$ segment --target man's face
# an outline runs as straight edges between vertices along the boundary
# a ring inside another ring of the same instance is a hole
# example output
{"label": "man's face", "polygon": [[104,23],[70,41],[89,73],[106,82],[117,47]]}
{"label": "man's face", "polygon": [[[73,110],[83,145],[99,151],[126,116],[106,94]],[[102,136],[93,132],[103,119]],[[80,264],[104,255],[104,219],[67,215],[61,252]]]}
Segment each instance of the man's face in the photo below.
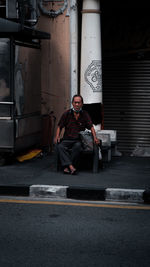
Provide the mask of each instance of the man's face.
{"label": "man's face", "polygon": [[74,97],[74,101],[72,102],[73,108],[77,111],[78,111],[82,108],[83,104],[81,98],[79,97]]}

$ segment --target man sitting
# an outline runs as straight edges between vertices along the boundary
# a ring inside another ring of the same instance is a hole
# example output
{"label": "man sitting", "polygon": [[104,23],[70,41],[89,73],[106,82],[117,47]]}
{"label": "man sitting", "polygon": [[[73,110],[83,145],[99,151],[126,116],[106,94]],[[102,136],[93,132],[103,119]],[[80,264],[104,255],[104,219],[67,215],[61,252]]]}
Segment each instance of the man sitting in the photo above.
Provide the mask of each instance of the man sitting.
{"label": "man sitting", "polygon": [[[58,145],[58,151],[62,167],[63,167],[63,172],[66,174],[76,174],[76,171],[77,161],[79,158],[80,153],[82,150],[82,144],[80,138],[80,131],[84,131],[86,128],[90,130],[92,134],[94,143],[99,145],[99,140],[97,139],[94,127],[91,119],[87,111],[83,110],[82,111],[83,103],[83,99],[81,95],[74,95],[72,99],[72,104],[73,108],[68,110],[63,113],[58,123],[58,126],[56,131],[56,135],[54,139],[54,143]],[[63,139],[60,143],[60,135],[63,128],[65,129]],[[71,148],[71,154],[69,151]]]}

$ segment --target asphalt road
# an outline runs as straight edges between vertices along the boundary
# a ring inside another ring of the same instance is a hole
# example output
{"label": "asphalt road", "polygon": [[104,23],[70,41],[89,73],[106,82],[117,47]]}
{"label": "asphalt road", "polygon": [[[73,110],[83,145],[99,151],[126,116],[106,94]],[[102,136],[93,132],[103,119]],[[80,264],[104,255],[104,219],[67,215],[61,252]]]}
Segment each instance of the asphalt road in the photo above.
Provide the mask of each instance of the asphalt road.
{"label": "asphalt road", "polygon": [[38,201],[24,200],[12,199],[14,200],[0,198],[0,267],[94,267],[92,266],[100,267],[114,267],[146,267],[150,266],[150,206],[145,206],[115,205],[92,202],[74,202]]}

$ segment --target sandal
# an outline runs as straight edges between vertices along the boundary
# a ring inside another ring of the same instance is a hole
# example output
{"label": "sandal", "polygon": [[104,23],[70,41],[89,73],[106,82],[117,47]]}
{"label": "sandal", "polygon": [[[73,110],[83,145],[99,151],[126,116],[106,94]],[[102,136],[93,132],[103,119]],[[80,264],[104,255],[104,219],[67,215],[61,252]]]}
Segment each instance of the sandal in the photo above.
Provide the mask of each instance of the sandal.
{"label": "sandal", "polygon": [[66,167],[63,171],[64,174],[70,174],[70,170],[67,168]]}
{"label": "sandal", "polygon": [[75,170],[77,169],[73,170],[69,173],[71,173],[71,175],[76,175],[77,174],[77,170]]}

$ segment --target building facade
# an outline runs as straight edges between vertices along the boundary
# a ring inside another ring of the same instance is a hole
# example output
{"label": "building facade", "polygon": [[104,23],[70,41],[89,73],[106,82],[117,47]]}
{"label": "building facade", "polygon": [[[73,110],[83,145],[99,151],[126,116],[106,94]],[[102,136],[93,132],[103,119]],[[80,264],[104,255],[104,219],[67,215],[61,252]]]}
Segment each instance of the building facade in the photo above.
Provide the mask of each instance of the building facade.
{"label": "building facade", "polygon": [[[28,22],[36,20],[30,27],[36,30],[50,34],[51,38],[41,38],[38,51],[39,55],[34,57],[32,64],[29,60],[35,52],[35,49],[23,48],[22,52],[25,57],[24,49],[28,55],[23,62],[19,61],[22,72],[27,73],[30,66],[30,76],[34,68],[34,82],[37,78],[37,84],[32,85],[38,87],[40,83],[40,96],[41,114],[46,115],[53,114],[53,118],[56,118],[55,124],[51,123],[51,127],[55,128],[59,118],[63,111],[71,107],[71,97],[77,93],[83,93],[86,103],[91,105],[97,117],[101,117],[101,109],[98,114],[94,104],[102,104],[104,113],[104,129],[115,130],[117,131],[118,148],[122,153],[131,155],[135,149],[139,147],[144,148],[150,147],[150,62],[149,58],[150,44],[150,33],[149,10],[146,1],[142,1],[142,7],[127,2],[123,4],[116,0],[113,1],[109,0],[54,0],[56,1],[47,0],[31,1],[23,1],[30,4],[30,10],[33,15],[26,19]],[[10,2],[8,1],[0,1],[1,5]],[[88,58],[90,58],[86,66],[83,65]],[[39,66],[36,72],[34,66]],[[55,129],[50,132],[54,134]],[[2,14],[4,18],[4,10]],[[87,20],[85,24],[85,16]],[[42,131],[46,131],[45,127]],[[35,15],[33,10],[36,10]]]}

